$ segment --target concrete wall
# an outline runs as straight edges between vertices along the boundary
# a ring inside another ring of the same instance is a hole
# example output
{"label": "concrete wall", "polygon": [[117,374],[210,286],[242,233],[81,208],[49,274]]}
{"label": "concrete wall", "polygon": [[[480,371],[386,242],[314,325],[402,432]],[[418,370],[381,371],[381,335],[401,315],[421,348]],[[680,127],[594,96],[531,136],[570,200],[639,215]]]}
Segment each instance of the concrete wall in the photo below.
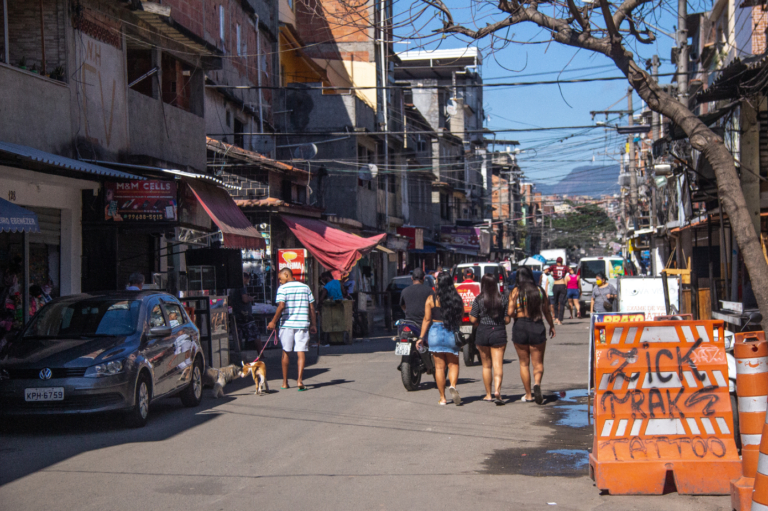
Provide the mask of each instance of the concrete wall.
{"label": "concrete wall", "polygon": [[[163,103],[159,100],[153,99],[132,90],[128,90],[128,104],[131,152],[135,155],[142,155],[190,167],[199,172],[205,172],[206,166],[205,123],[203,119],[193,114]],[[166,124],[169,128],[166,132]]]}
{"label": "concrete wall", "polygon": [[32,147],[49,152],[71,156],[72,151],[71,142],[72,138],[70,116],[70,89],[67,84],[41,77],[32,73],[0,64],[0,88],[2,95],[0,102],[0,140]]}

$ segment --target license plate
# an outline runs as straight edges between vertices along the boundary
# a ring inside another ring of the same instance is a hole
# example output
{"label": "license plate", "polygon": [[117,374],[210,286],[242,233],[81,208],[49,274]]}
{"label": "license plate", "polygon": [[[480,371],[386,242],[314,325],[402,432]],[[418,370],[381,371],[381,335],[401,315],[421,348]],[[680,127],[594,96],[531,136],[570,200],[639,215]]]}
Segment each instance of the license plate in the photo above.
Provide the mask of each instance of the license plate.
{"label": "license plate", "polygon": [[472,332],[472,328],[474,328],[470,325],[463,325],[461,326],[460,327],[460,332],[466,334],[471,334]]}
{"label": "license plate", "polygon": [[401,342],[397,344],[395,352],[396,355],[405,356],[410,355],[411,349],[411,343],[405,343]]}
{"label": "license plate", "polygon": [[64,387],[53,387],[51,388],[31,388],[25,389],[25,401],[29,402],[34,401],[62,401],[64,398]]}

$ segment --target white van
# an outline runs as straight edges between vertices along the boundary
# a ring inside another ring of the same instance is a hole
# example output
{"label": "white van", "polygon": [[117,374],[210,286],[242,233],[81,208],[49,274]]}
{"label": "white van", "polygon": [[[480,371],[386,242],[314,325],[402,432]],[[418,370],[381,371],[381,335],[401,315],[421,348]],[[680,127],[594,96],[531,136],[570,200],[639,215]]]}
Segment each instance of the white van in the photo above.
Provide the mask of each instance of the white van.
{"label": "white van", "polygon": [[578,266],[577,273],[581,280],[581,293],[580,304],[584,313],[588,313],[592,295],[592,289],[595,284],[595,278],[598,273],[602,272],[608,277],[609,283],[614,285],[618,290],[618,277],[626,275],[634,275],[630,268],[622,257],[618,256],[609,256],[605,257],[586,257],[581,259]]}

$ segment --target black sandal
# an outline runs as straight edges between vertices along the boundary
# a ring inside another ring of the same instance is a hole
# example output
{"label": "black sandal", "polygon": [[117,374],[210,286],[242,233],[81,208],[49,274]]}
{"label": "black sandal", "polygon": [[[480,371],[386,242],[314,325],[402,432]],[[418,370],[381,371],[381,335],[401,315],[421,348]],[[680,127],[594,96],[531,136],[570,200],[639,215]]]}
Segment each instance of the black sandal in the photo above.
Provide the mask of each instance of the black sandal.
{"label": "black sandal", "polygon": [[534,393],[534,399],[537,404],[540,405],[543,403],[543,397],[541,391],[540,385],[534,385],[533,389]]}
{"label": "black sandal", "polygon": [[494,396],[493,402],[498,406],[502,406],[506,404],[505,403],[501,398],[499,393],[498,395]]}

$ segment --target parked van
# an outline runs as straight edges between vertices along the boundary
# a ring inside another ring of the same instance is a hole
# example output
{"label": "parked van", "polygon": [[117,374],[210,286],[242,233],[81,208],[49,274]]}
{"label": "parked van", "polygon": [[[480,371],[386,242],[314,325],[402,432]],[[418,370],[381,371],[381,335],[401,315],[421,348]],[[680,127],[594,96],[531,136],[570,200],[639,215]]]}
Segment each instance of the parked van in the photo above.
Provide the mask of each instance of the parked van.
{"label": "parked van", "polygon": [[605,274],[608,278],[609,282],[618,288],[618,277],[626,275],[635,275],[631,265],[626,262],[621,256],[609,256],[607,257],[586,257],[581,259],[578,266],[577,273],[581,279],[581,295],[580,302],[582,309],[585,313],[589,311],[589,304],[592,298],[592,289],[595,284],[596,275],[601,272]]}

